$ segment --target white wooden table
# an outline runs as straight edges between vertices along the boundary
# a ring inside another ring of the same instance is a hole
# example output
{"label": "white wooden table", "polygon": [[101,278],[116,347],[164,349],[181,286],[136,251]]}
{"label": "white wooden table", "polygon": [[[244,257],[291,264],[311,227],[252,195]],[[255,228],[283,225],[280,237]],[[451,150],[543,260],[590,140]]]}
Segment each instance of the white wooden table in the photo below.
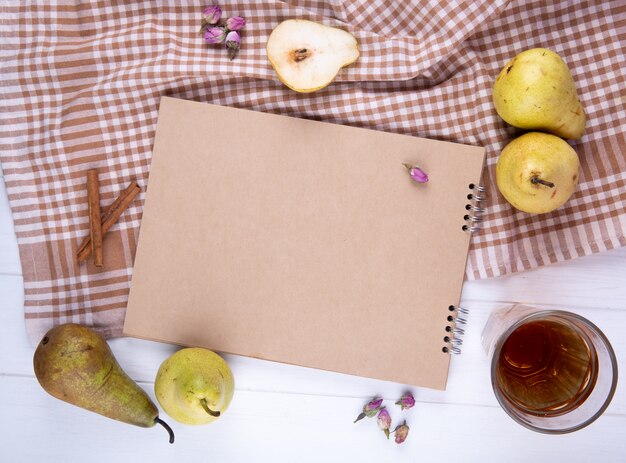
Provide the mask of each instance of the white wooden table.
{"label": "white wooden table", "polygon": [[[32,364],[33,347],[28,342],[24,329],[21,267],[3,178],[0,172],[0,462],[167,462],[198,461],[225,462],[443,462],[452,461],[475,462],[626,462],[626,395],[620,386],[609,408],[599,420],[577,433],[555,436],[534,433],[513,422],[499,407],[491,391],[488,362],[480,343],[480,334],[491,311],[510,302],[523,302],[570,310],[589,318],[605,332],[615,348],[621,370],[626,367],[626,248],[499,279],[465,283],[462,304],[471,310],[462,356],[453,358],[447,392],[411,388],[418,402],[414,408],[401,414],[393,403],[407,387],[403,385],[226,355],[236,380],[236,392],[230,408],[217,423],[200,427],[188,427],[166,418],[176,432],[176,444],[168,445],[166,432],[160,427],[145,429],[120,423],[66,404],[44,393],[34,376]],[[154,398],[153,383],[159,364],[177,348],[173,346],[123,337],[109,342],[121,366]],[[386,440],[373,419],[352,423],[366,401],[375,394],[384,398],[395,424],[406,418],[411,429],[407,440],[402,446]]]}

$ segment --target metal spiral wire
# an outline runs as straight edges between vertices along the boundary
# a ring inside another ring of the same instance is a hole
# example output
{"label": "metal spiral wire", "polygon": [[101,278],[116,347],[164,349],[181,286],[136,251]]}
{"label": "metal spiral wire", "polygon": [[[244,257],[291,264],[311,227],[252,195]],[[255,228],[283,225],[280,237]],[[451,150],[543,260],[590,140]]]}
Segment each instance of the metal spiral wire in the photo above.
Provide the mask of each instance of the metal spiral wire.
{"label": "metal spiral wire", "polygon": [[481,185],[476,185],[472,183],[467,186],[472,191],[467,195],[467,199],[472,202],[466,204],[465,209],[471,213],[465,214],[464,217],[465,224],[462,226],[462,230],[472,233],[479,231],[481,229],[480,224],[482,221],[482,215],[487,210],[479,204],[487,200],[486,194],[487,188]]}
{"label": "metal spiral wire", "polygon": [[448,322],[445,327],[445,334],[443,337],[444,346],[441,351],[448,354],[458,355],[461,354],[461,347],[463,343],[462,337],[465,333],[464,329],[457,325],[467,325],[467,317],[460,317],[459,314],[468,315],[470,310],[460,307],[451,304],[448,308],[449,313],[446,317],[446,321]]}

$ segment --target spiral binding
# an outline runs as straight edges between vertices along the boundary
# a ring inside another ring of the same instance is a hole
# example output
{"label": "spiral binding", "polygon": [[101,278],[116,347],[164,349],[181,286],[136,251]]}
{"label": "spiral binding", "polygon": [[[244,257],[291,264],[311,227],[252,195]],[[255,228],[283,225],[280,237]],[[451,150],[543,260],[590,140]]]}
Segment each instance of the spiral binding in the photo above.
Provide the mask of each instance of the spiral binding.
{"label": "spiral binding", "polygon": [[448,323],[445,328],[445,334],[443,337],[444,347],[442,348],[442,352],[456,355],[461,354],[461,347],[463,343],[462,337],[465,333],[465,330],[458,325],[467,325],[467,318],[460,316],[461,315],[469,315],[469,310],[465,308],[459,307],[454,305],[450,305],[447,310],[451,313],[446,318]]}
{"label": "spiral binding", "polygon": [[[466,332],[460,325],[467,325],[467,318],[460,316],[469,314],[469,310],[458,306],[450,305],[448,309],[450,313],[446,318],[448,323],[445,327],[445,334],[443,338],[444,345],[441,351],[448,354],[461,354],[461,347],[463,343],[462,337]],[[482,205],[486,200],[486,194],[487,190],[484,186],[471,183],[467,186],[471,191],[467,196],[469,203],[464,206],[467,212],[464,216],[465,223],[462,227],[462,231],[476,232],[481,229],[482,216],[487,210]]]}
{"label": "spiral binding", "polygon": [[481,228],[480,224],[482,221],[482,215],[487,210],[479,204],[486,201],[486,193],[487,189],[484,186],[471,183],[467,187],[472,191],[467,195],[467,199],[472,202],[466,204],[465,208],[469,213],[464,215],[464,220],[466,223],[462,226],[462,230],[472,233],[479,231]]}

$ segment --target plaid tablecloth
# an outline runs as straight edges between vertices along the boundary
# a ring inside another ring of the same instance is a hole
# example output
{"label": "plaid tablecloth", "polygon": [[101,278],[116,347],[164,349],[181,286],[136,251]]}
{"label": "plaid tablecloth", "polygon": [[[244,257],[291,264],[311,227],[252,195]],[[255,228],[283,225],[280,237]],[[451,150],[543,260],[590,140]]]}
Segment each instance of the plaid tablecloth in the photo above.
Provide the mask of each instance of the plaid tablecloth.
{"label": "plaid tablecloth", "polygon": [[[622,1],[521,1],[487,0],[468,2],[412,0],[345,0],[231,1],[220,4],[226,16],[242,15],[247,20],[238,57],[230,62],[224,49],[205,44],[198,33],[203,3],[186,1],[60,1],[0,1],[1,59],[1,97],[0,156],[16,230],[24,275],[26,327],[34,343],[53,324],[72,321],[94,326],[106,336],[120,336],[143,205],[143,193],[105,237],[105,269],[75,262],[76,247],[88,232],[85,170],[99,168],[103,206],[108,205],[133,178],[146,187],[159,100],[164,95],[367,128],[485,146],[488,158],[483,182],[489,189],[484,229],[473,237],[467,269],[468,279],[493,277],[626,245],[625,62],[626,4]],[[572,71],[589,120],[583,140],[572,143],[581,158],[580,184],[573,198],[556,212],[536,217],[513,210],[496,190],[494,175],[498,152],[519,132],[498,118],[490,97],[493,80],[508,59],[531,47],[547,47],[562,55]],[[313,94],[296,94],[280,84],[265,55],[265,43],[270,32],[280,21],[290,18],[305,18],[346,29],[357,37],[362,55],[357,63],[343,70],[334,84]]]}

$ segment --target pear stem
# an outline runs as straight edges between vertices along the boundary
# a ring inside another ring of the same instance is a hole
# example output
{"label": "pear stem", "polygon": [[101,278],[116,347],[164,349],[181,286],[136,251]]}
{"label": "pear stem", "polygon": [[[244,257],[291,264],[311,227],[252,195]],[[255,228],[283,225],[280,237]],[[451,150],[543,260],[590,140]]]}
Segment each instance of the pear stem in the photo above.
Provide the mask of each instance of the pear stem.
{"label": "pear stem", "polygon": [[550,187],[548,188],[552,188],[556,185],[554,183],[547,181],[544,180],[536,176],[533,176],[531,179],[531,183],[536,184],[540,184],[546,186]]}
{"label": "pear stem", "polygon": [[173,445],[175,437],[173,431],[169,425],[158,417],[155,417],[155,422],[161,425],[166,429],[169,434],[169,443]]}
{"label": "pear stem", "polygon": [[206,399],[205,400],[204,398],[200,400],[200,402],[205,411],[210,415],[214,417],[218,417],[222,414],[218,411],[215,411],[210,409],[207,404]]}

